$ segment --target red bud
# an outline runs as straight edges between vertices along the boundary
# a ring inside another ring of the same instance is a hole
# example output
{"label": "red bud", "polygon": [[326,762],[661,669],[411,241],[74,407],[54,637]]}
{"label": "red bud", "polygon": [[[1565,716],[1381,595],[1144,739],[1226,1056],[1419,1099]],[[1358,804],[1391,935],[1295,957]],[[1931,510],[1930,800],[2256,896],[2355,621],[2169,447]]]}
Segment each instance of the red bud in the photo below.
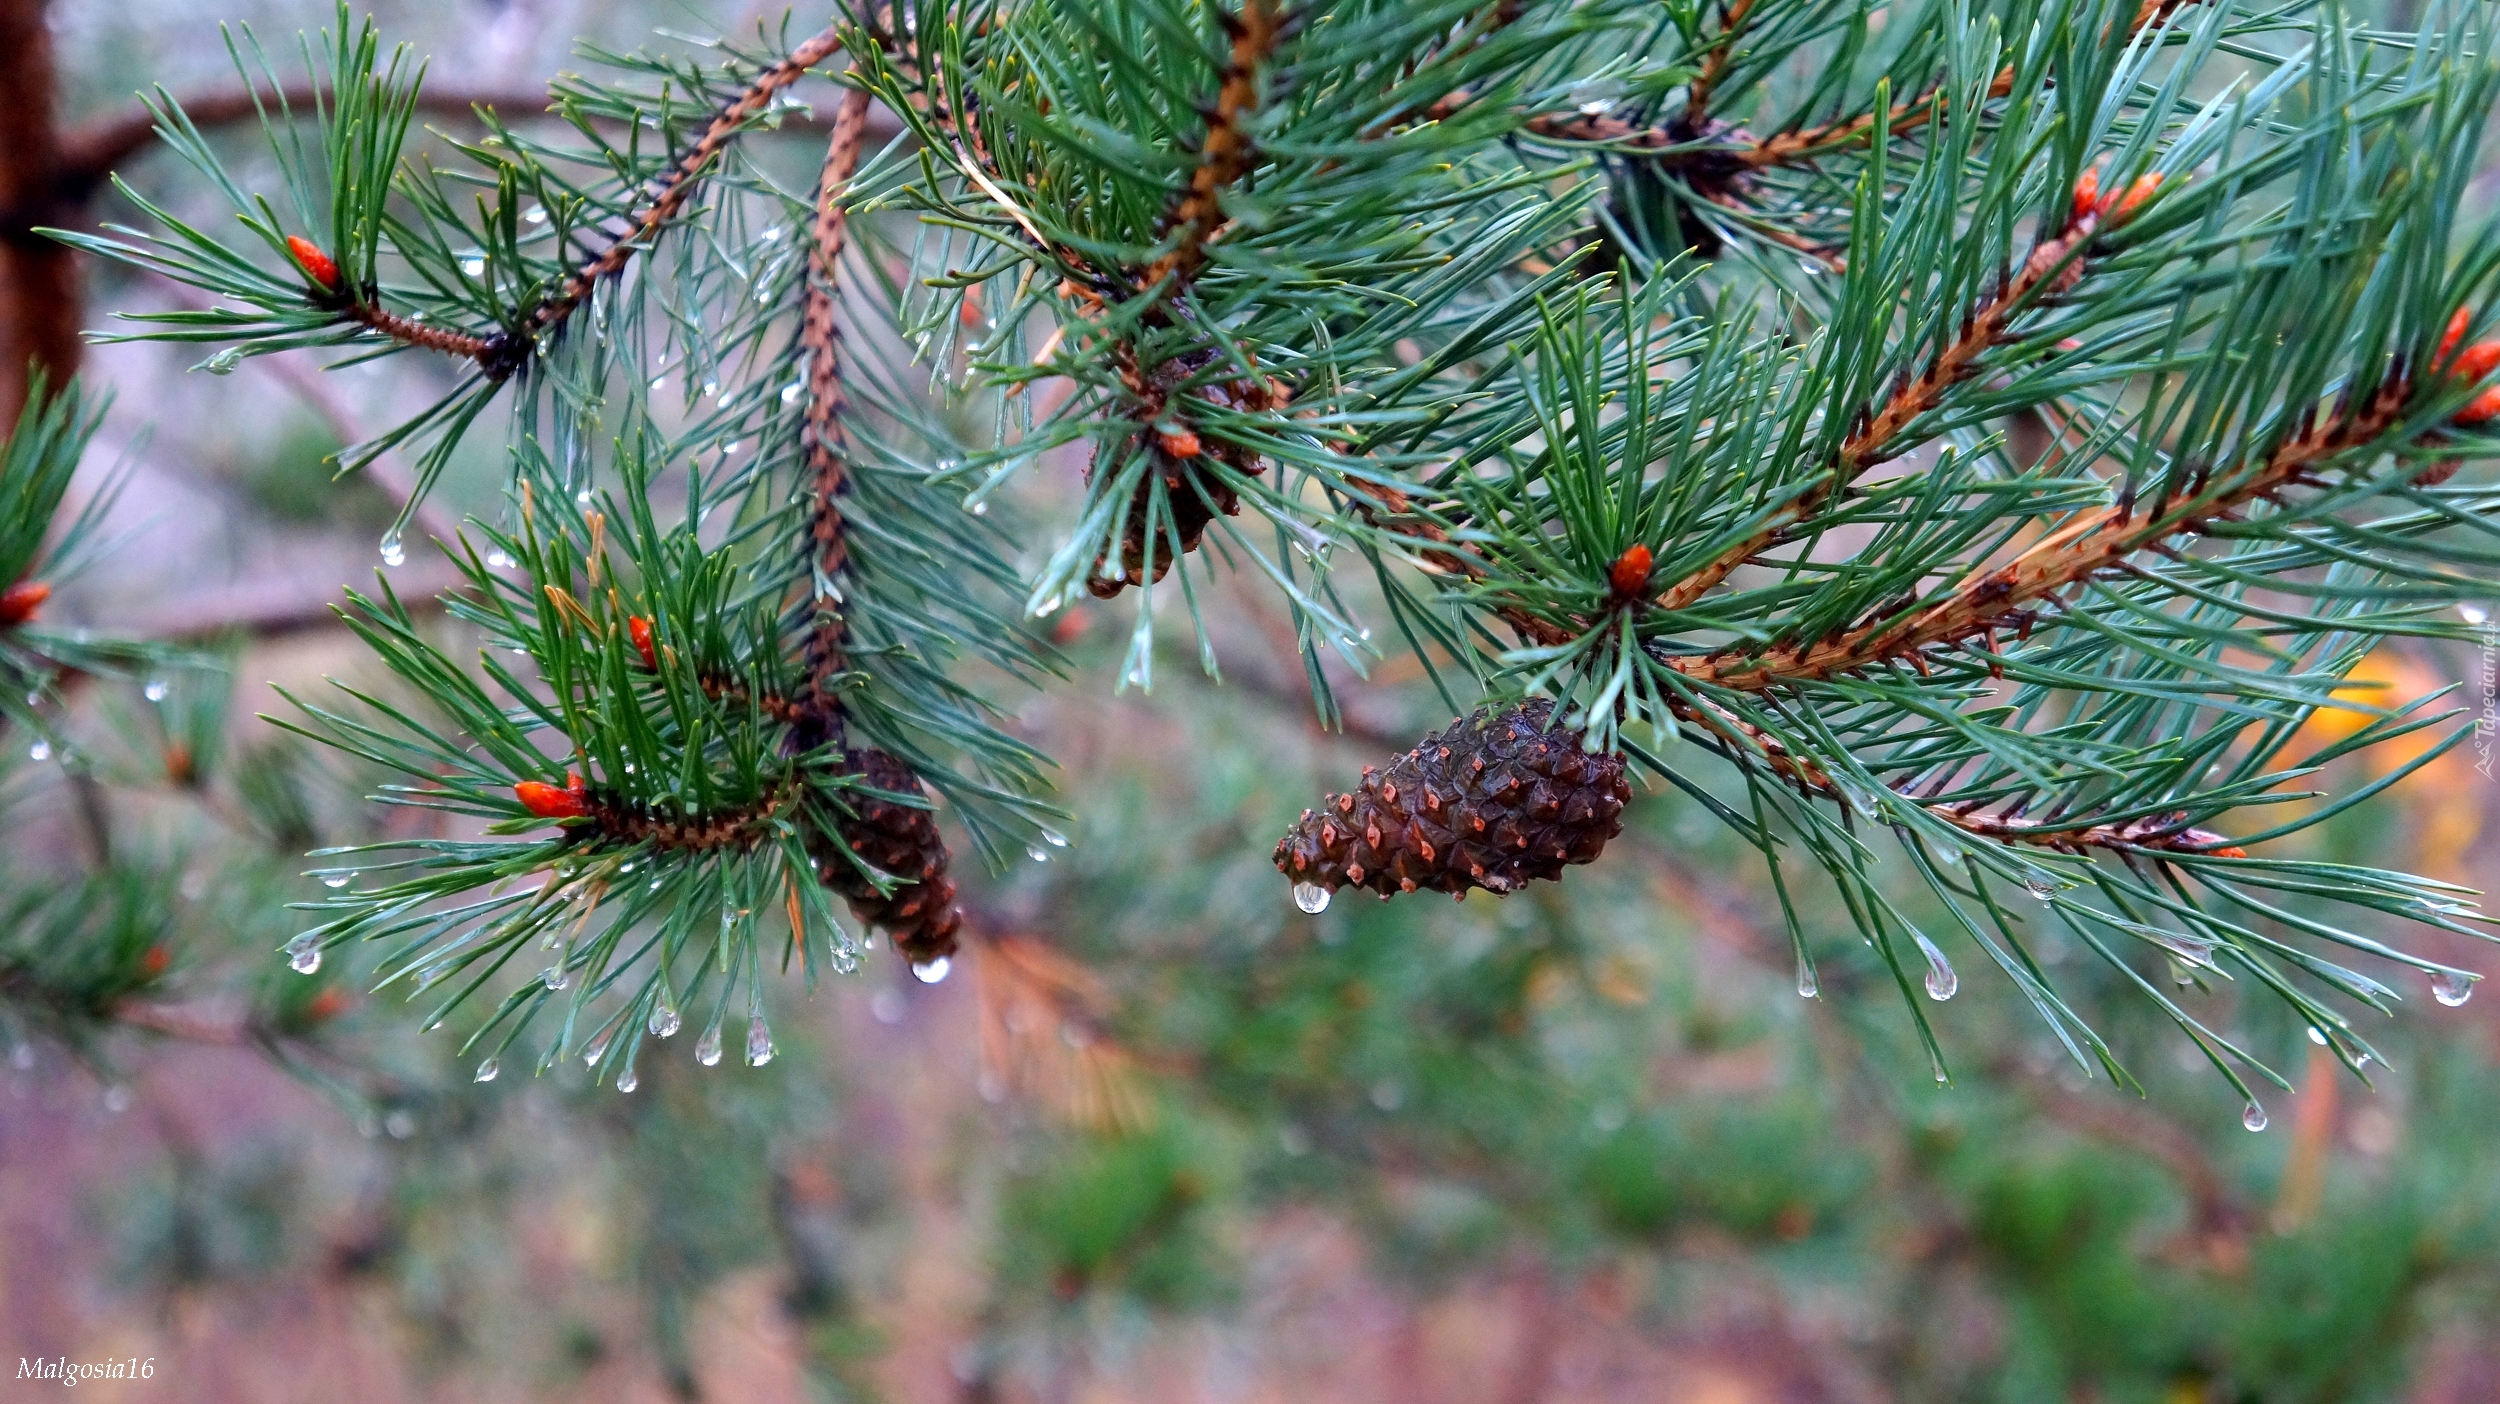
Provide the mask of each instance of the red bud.
{"label": "red bud", "polygon": [[586,794],[579,775],[568,775],[568,788],[562,789],[537,781],[523,781],[514,785],[516,796],[525,809],[537,817],[552,819],[580,817],[587,813]]}
{"label": "red bud", "polygon": [[143,955],[140,962],[140,968],[143,976],[154,977],[161,974],[169,967],[171,960],[170,953],[162,945],[151,945]]}
{"label": "red bud", "polygon": [[22,581],[0,593],[0,627],[11,627],[30,621],[51,592],[51,586],[42,582]]}
{"label": "red bud", "polygon": [[1171,457],[1183,459],[1195,458],[1201,454],[1203,447],[1199,438],[1192,430],[1182,429],[1175,431],[1157,431],[1158,440],[1164,452]]}
{"label": "red bud", "polygon": [[351,997],[335,985],[322,990],[305,1006],[304,1013],[307,1019],[313,1022],[324,1022],[345,1012],[352,1004]]}
{"label": "red bud", "polygon": [[2102,214],[2113,223],[2120,223],[2130,219],[2161,185],[2163,177],[2157,173],[2147,173],[2136,178],[2121,196],[2114,193],[2102,201]]}
{"label": "red bud", "polygon": [[2500,339],[2488,339],[2471,344],[2457,357],[2453,367],[2453,374],[2457,379],[2467,382],[2479,382],[2496,368],[2500,368]]}
{"label": "red bud", "polygon": [[321,291],[328,292],[336,290],[340,280],[339,269],[334,260],[313,243],[299,236],[289,235],[286,240],[288,248],[309,280]]}
{"label": "red bud", "polygon": [[1637,599],[1644,593],[1653,565],[1652,551],[1644,544],[1635,544],[1626,550],[1609,568],[1609,583],[1614,595],[1623,600]]}
{"label": "red bud", "polygon": [[630,616],[628,622],[628,634],[633,644],[646,666],[654,671],[659,670],[651,622],[642,616]]}
{"label": "red bud", "polygon": [[2432,369],[2436,370],[2444,366],[2469,327],[2471,319],[2469,309],[2460,307],[2453,313],[2431,362]]}
{"label": "red bud", "polygon": [[2099,201],[2100,187],[2100,176],[2097,166],[2085,170],[2078,178],[2073,189],[2073,215],[2077,217],[2096,209]]}
{"label": "red bud", "polygon": [[2478,424],[2500,417],[2500,386],[2494,386],[2483,391],[2463,409],[2453,416],[2453,422],[2462,425]]}
{"label": "red bud", "polygon": [[2245,859],[2248,855],[2244,848],[2234,845],[2210,850],[2212,856],[2236,859]]}

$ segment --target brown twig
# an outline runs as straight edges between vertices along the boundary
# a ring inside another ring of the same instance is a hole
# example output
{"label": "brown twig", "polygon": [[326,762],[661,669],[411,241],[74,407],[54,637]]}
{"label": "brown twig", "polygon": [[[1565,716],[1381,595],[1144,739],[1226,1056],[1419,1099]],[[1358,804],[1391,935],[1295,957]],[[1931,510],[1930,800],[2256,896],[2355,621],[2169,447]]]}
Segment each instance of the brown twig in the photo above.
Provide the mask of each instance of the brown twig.
{"label": "brown twig", "polygon": [[1895,456],[1896,441],[1913,421],[1937,406],[1951,387],[1977,373],[1979,357],[2008,338],[2011,318],[2038,298],[2068,290],[2083,276],[2082,250],[2099,227],[2099,214],[2089,203],[2078,201],[2063,230],[2036,245],[2018,273],[1993,295],[1968,311],[1954,340],[1933,356],[1918,377],[1901,382],[1842,439],[1821,482],[1782,507],[1752,535],[1733,545],[1659,594],[1656,605],[1668,610],[1686,609],[1739,568],[1783,540],[1785,531],[1823,506],[1867,469]]}
{"label": "brown twig", "polygon": [[847,232],[847,187],[857,167],[870,102],[865,88],[846,89],[820,178],[800,336],[807,358],[808,403],[802,435],[815,497],[807,530],[812,556],[809,587],[815,613],[805,647],[805,709],[828,735],[840,726],[834,682],[847,667],[848,618],[839,585],[848,565],[843,499],[853,488],[847,466],[846,391],[842,376],[841,329],[837,314],[839,263]]}
{"label": "brown twig", "polygon": [[1170,279],[1175,292],[1206,263],[1206,247],[1221,231],[1221,196],[1248,173],[1256,151],[1244,125],[1258,104],[1257,68],[1273,51],[1283,27],[1265,0],[1244,0],[1238,17],[1218,12],[1232,40],[1191,181],[1163,218],[1158,236],[1175,240],[1173,247],[1150,264],[1140,280],[1140,289],[1151,289]]}
{"label": "brown twig", "polygon": [[619,272],[682,207],[723,150],[773,98],[840,47],[838,25],[815,34],[753,80],[739,96],[720,111],[679,161],[650,187],[646,205],[626,231],[577,267],[556,291],[532,309],[521,325],[530,340],[559,328],[600,280]]}
{"label": "brown twig", "polygon": [[1755,654],[1732,651],[1670,659],[1668,664],[1696,681],[1745,692],[1838,676],[1935,647],[1967,644],[2019,615],[2026,616],[2060,592],[2175,537],[2199,535],[2245,506],[2305,482],[2316,468],[2350,451],[2374,443],[2403,417],[2411,386],[2406,376],[2392,376],[2370,400],[2321,424],[2307,424],[2281,441],[2262,464],[2234,479],[2210,481],[2200,476],[2150,504],[2126,503],[2075,513],[2009,563],[1963,581],[1956,589],[1926,607],[1873,620],[1826,639],[1776,645]]}

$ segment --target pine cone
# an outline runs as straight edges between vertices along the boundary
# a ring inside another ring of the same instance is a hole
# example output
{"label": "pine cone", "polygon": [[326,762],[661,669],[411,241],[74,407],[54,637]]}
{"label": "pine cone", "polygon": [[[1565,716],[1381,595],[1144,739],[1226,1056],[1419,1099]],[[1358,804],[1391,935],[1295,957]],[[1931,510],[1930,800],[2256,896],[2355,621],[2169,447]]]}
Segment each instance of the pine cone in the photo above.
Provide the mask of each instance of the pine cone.
{"label": "pine cone", "polygon": [[1422,888],[1462,895],[1471,886],[1505,894],[1536,878],[1559,878],[1565,866],[1592,861],[1620,830],[1630,792],[1622,756],[1584,753],[1582,731],[1547,727],[1553,704],[1538,698],[1496,711],[1485,708],[1433,735],[1383,770],[1367,766],[1357,792],[1330,795],[1323,810],[1307,810],[1276,848],[1275,863],[1291,880],[1327,890],[1349,885],[1369,888],[1383,895]]}
{"label": "pine cone", "polygon": [[[819,856],[819,879],[847,899],[854,914],[863,924],[886,928],[900,953],[917,965],[954,954],[963,913],[955,906],[956,885],[946,873],[951,859],[930,811],[852,790],[845,796],[854,813],[837,824],[842,839],[864,862],[906,882],[881,895],[867,877],[839,854]],[[907,764],[880,750],[865,749],[846,752],[844,769],[876,789],[897,794],[920,794],[923,783]]]}
{"label": "pine cone", "polygon": [[[1248,477],[1263,471],[1257,455],[1238,446],[1204,439],[1179,416],[1157,410],[1154,424],[1142,424],[1105,460],[1097,448],[1097,463],[1123,464],[1142,447],[1152,460],[1131,501],[1119,550],[1120,578],[1104,578],[1104,561],[1098,557],[1086,586],[1096,598],[1111,599],[1130,585],[1160,581],[1174,562],[1170,539],[1159,530],[1154,533],[1152,582],[1144,579],[1153,478],[1160,476],[1182,553],[1195,551],[1216,514],[1235,515],[1240,510],[1237,492],[1203,466],[1213,459]],[[1233,381],[1191,392],[1208,403],[1234,409],[1267,410],[1277,402],[1271,385]],[[1167,362],[1149,375],[1149,405],[1177,403],[1185,407],[1190,397],[1171,394],[1171,387],[1212,360],[1212,353],[1201,352]]]}

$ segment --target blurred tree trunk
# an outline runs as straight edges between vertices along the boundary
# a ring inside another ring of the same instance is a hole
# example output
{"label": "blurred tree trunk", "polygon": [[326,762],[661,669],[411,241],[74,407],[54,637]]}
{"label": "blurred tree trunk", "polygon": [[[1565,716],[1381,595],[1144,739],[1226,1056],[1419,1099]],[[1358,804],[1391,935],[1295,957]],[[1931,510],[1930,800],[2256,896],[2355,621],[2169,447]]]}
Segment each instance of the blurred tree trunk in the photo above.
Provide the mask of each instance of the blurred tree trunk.
{"label": "blurred tree trunk", "polygon": [[12,423],[23,400],[30,363],[42,366],[56,383],[77,371],[80,356],[78,284],[73,252],[33,231],[39,226],[63,222],[57,95],[46,0],[0,0],[0,87],[10,98],[0,110],[0,210],[6,213],[0,233],[0,369],[0,415]]}

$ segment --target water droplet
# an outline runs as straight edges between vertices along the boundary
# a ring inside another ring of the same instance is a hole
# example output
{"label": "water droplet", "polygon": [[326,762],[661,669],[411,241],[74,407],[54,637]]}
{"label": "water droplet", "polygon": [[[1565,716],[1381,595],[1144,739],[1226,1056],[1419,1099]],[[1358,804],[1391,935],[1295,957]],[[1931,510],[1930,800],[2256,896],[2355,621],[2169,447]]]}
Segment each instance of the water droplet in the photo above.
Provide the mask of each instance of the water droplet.
{"label": "water droplet", "polygon": [[106,1088],[103,1095],[103,1105],[108,1112],[119,1113],[128,1109],[133,1102],[134,1094],[127,1085],[116,1083]]}
{"label": "water droplet", "polygon": [[380,541],[379,548],[380,557],[386,567],[397,567],[403,565],[405,561],[404,543],[400,534],[395,531],[384,536]]}
{"label": "water droplet", "polygon": [[595,1064],[604,1056],[612,1037],[612,1032],[602,1032],[596,1036],[583,1052],[583,1060],[587,1066]]}
{"label": "water droplet", "polygon": [[290,967],[299,974],[311,975],[318,971],[322,962],[322,950],[316,945],[307,945],[291,953],[290,960]]}
{"label": "water droplet", "polygon": [[169,692],[169,686],[165,680],[157,679],[148,682],[143,689],[144,697],[151,703],[162,702]]}
{"label": "water droplet", "polygon": [[1055,848],[1066,848],[1069,841],[1065,835],[1051,829],[1042,829],[1040,834],[1044,842]]}
{"label": "water droplet", "polygon": [[1054,595],[1048,599],[1041,602],[1033,608],[1034,617],[1046,617],[1061,608],[1064,602],[1061,596]]}
{"label": "water droplet", "polygon": [[543,206],[533,205],[524,215],[525,221],[531,224],[545,224],[550,217]]}
{"label": "water droplet", "polygon": [[2263,1107],[2252,1098],[2246,1105],[2241,1119],[2244,1128],[2253,1133],[2264,1131],[2268,1124],[2268,1117]]}
{"label": "water droplet", "polygon": [[740,447],[740,441],[732,440],[722,448],[721,453],[725,456],[737,453]]}
{"label": "water droplet", "polygon": [[951,969],[951,959],[946,956],[939,956],[931,960],[923,962],[914,962],[911,966],[912,974],[922,983],[934,985],[944,981]]}
{"label": "water droplet", "polygon": [[576,492],[575,497],[576,504],[585,508],[592,504],[592,494],[589,488],[585,487]]}
{"label": "water droplet", "polygon": [[804,382],[795,381],[781,389],[779,393],[781,402],[785,405],[792,405],[798,402],[804,393]]}
{"label": "water droplet", "polygon": [[666,1004],[660,1004],[654,1008],[647,1022],[648,1031],[654,1036],[663,1039],[671,1037],[682,1027],[682,1020],[678,1011]]}
{"label": "water droplet", "polygon": [[239,366],[243,354],[241,347],[234,347],[221,350],[202,362],[200,368],[214,375],[229,375]]}
{"label": "water droplet", "polygon": [[1304,882],[1295,884],[1292,890],[1295,905],[1304,913],[1316,915],[1326,910],[1330,903],[1332,895],[1331,890],[1313,883]]}
{"label": "water droplet", "polygon": [[1947,842],[1936,842],[1932,848],[1938,861],[1945,866],[1959,869],[1965,861],[1966,853],[1959,845]]}
{"label": "water droplet", "polygon": [[615,1084],[618,1092],[624,1094],[630,1094],[638,1088],[638,1078],[633,1068],[626,1068],[618,1077]]}
{"label": "water droplet", "polygon": [[2464,972],[2442,971],[2434,972],[2431,978],[2432,993],[2437,1002],[2444,1006],[2455,1007],[2464,1005],[2471,998],[2475,977]]}
{"label": "water droplet", "polygon": [[1824,271],[1824,267],[1820,262],[1812,259],[1801,259],[1800,264],[1804,272],[1810,276],[1820,276]]}
{"label": "water droplet", "polygon": [[695,1050],[698,1063],[707,1067],[717,1065],[721,1057],[722,1039],[720,1027],[716,1024],[707,1029],[698,1041]]}
{"label": "water droplet", "polygon": [[857,972],[861,964],[859,955],[854,949],[837,945],[831,950],[830,963],[836,974],[849,975]]}
{"label": "water droplet", "polygon": [[2325,1046],[2329,1043],[2326,1034],[2316,1026],[2312,1025],[2307,1028],[2307,1035],[2312,1043],[2321,1046]]}
{"label": "water droplet", "polygon": [[485,558],[486,563],[490,568],[503,569],[512,567],[515,563],[514,557],[499,548],[489,550]]}
{"label": "water droplet", "polygon": [[1403,1104],[1403,1089],[1395,1080],[1382,1080],[1370,1089],[1369,1098],[1374,1106],[1384,1112],[1395,1112]]}
{"label": "water droplet", "polygon": [[751,1067],[761,1067],[771,1062],[776,1052],[766,1021],[760,1013],[751,1016],[746,1042],[746,1060]]}
{"label": "water droplet", "polygon": [[970,510],[974,516],[985,516],[988,510],[989,504],[985,499],[972,504]]}
{"label": "water droplet", "polygon": [[1951,999],[1958,990],[1958,976],[1943,953],[1921,936],[1917,942],[1925,955],[1930,967],[1924,982],[1925,988],[1931,999],[1941,1002]]}
{"label": "water droplet", "polygon": [[321,882],[326,888],[337,889],[346,887],[352,879],[352,875],[344,873],[332,873],[321,876]]}
{"label": "water droplet", "polygon": [[2036,872],[2023,878],[2023,885],[2028,893],[2037,900],[2044,902],[2050,901],[2058,891],[2057,884],[2049,878]]}
{"label": "water droplet", "polygon": [[29,747],[28,754],[30,759],[39,762],[47,760],[52,756],[52,749],[48,741],[38,740]]}
{"label": "water droplet", "polygon": [[498,1058],[490,1056],[478,1064],[473,1080],[478,1083],[489,1083],[496,1079],[500,1071]]}
{"label": "water droplet", "polygon": [[561,965],[549,967],[542,972],[541,980],[547,989],[559,991],[566,989],[569,985],[569,974]]}
{"label": "water droplet", "polygon": [[2490,617],[2488,611],[2480,605],[2466,603],[2458,605],[2458,612],[2465,622],[2478,626],[2488,622]]}
{"label": "water droplet", "polygon": [[1808,999],[1816,998],[1819,993],[1819,980],[1813,967],[1801,959],[1798,964],[1796,988],[1800,997]]}
{"label": "water droplet", "polygon": [[702,396],[708,398],[716,396],[719,392],[719,386],[717,381],[708,381],[703,384],[700,392]]}
{"label": "water droplet", "polygon": [[34,1068],[37,1055],[31,1043],[21,1042],[13,1046],[10,1057],[12,1067],[20,1072]]}
{"label": "water droplet", "polygon": [[486,259],[474,256],[460,260],[461,271],[467,276],[476,277],[484,272],[486,265]]}

